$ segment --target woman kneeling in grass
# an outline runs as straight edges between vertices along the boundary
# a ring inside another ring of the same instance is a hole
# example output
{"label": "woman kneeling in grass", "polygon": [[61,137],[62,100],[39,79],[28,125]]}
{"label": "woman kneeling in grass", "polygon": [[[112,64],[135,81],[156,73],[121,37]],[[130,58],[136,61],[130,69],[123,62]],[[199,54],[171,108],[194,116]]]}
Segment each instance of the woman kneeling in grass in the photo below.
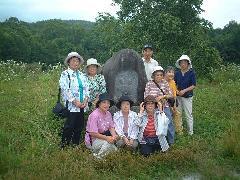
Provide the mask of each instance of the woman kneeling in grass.
{"label": "woman kneeling in grass", "polygon": [[168,127],[169,119],[168,119],[163,111],[163,107],[161,103],[160,102],[156,102],[155,97],[151,95],[148,95],[140,105],[140,108],[139,117],[136,122],[136,125],[139,126],[139,131],[138,138],[140,145],[140,153],[145,156],[148,156],[153,153],[157,151],[162,151],[164,152],[168,150],[169,146],[167,141],[166,138]]}
{"label": "woman kneeling in grass", "polygon": [[130,110],[133,104],[133,101],[127,96],[121,96],[118,103],[115,105],[121,110],[115,113],[114,114],[113,118],[115,125],[115,129],[117,133],[120,137],[121,139],[115,144],[119,147],[123,147],[125,146],[131,149],[135,150],[138,144],[137,139],[137,137],[139,130],[138,126],[136,126],[135,122],[138,117],[136,113]]}
{"label": "woman kneeling in grass", "polygon": [[109,98],[108,94],[104,93],[99,96],[99,100],[96,104],[96,109],[90,114],[87,122],[85,139],[85,143],[88,148],[92,150],[95,157],[100,158],[112,151],[118,150],[117,149],[117,148],[114,144],[118,139],[118,137],[115,131],[111,113],[108,111],[110,106],[113,105],[113,101]]}

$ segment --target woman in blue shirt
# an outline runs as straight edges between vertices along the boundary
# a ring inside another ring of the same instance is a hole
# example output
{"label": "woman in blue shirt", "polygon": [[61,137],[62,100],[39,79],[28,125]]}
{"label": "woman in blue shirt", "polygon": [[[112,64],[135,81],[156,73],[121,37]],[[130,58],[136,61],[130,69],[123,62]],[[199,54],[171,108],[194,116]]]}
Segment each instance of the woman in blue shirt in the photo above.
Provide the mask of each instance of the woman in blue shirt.
{"label": "woman in blue shirt", "polygon": [[[176,72],[174,80],[175,80],[177,87],[177,91],[178,109],[179,111],[182,115],[182,110],[184,110],[186,116],[188,128],[188,133],[189,135],[193,135],[193,125],[192,106],[193,94],[193,90],[196,86],[196,76],[194,71],[192,68],[192,66],[190,58],[186,55],[182,55],[176,62],[176,67],[180,70]],[[182,118],[180,118],[180,123],[182,126]]]}

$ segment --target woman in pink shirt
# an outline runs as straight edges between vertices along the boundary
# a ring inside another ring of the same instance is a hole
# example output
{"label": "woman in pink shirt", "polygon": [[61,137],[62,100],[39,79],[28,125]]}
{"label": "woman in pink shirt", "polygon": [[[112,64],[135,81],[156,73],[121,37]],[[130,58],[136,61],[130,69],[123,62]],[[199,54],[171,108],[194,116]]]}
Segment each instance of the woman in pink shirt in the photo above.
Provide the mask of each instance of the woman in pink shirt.
{"label": "woman in pink shirt", "polygon": [[102,158],[105,155],[112,151],[118,150],[117,149],[117,148],[114,144],[118,139],[118,137],[114,128],[114,124],[113,122],[111,113],[108,111],[110,106],[113,105],[113,101],[110,98],[107,93],[104,93],[99,96],[99,100],[96,104],[96,109],[89,115],[86,128],[85,141],[86,146],[93,151],[94,156],[98,158]]}

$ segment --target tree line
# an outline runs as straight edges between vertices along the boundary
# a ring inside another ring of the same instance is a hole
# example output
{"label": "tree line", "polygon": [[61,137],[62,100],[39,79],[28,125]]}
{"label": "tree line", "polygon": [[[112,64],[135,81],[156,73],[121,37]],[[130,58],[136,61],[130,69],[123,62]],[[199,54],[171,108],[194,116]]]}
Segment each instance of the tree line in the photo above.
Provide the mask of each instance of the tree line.
{"label": "tree line", "polygon": [[29,23],[18,20],[16,17],[12,17],[0,23],[0,60],[12,59],[29,63],[36,62],[43,62],[47,64],[54,64],[62,61],[70,51],[77,51],[86,59],[92,57],[97,58],[102,64],[116,52],[124,48],[131,48],[141,53],[143,44],[149,43],[153,45],[154,49],[154,58],[158,60],[160,64],[164,66],[173,64],[180,55],[187,54],[192,58],[195,69],[199,75],[205,75],[210,73],[212,69],[217,67],[224,63],[240,63],[240,25],[234,21],[229,22],[223,29],[213,29],[211,23],[200,17],[202,0],[194,0],[190,1],[182,0],[175,1],[163,0],[158,1],[154,0],[143,1],[135,0],[113,0],[114,3],[121,6],[116,18],[108,14],[100,14],[97,18],[95,23],[86,21],[76,20],[62,20],[56,19]]}

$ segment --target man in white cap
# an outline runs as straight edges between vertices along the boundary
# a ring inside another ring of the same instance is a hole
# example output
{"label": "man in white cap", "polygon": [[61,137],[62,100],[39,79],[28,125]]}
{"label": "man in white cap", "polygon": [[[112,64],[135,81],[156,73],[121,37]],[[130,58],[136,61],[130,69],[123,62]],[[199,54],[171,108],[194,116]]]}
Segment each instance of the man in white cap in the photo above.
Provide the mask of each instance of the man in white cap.
{"label": "man in white cap", "polygon": [[[193,125],[192,106],[193,94],[193,90],[196,86],[196,76],[194,71],[192,68],[192,66],[190,58],[186,55],[182,55],[176,62],[176,67],[180,70],[175,73],[175,77],[174,79],[176,83],[178,91],[177,92],[177,98],[179,105],[178,104],[178,109],[181,114],[183,109],[184,111],[186,116],[188,127],[188,133],[189,135],[193,135]],[[182,124],[182,118],[179,123]]]}
{"label": "man in white cap", "polygon": [[158,62],[152,58],[153,53],[153,49],[151,45],[149,44],[145,44],[147,45],[144,45],[142,53],[143,53],[143,57],[142,58],[144,63],[145,69],[145,70],[147,77],[148,81],[153,79],[151,78],[153,69],[156,66],[158,66]]}

